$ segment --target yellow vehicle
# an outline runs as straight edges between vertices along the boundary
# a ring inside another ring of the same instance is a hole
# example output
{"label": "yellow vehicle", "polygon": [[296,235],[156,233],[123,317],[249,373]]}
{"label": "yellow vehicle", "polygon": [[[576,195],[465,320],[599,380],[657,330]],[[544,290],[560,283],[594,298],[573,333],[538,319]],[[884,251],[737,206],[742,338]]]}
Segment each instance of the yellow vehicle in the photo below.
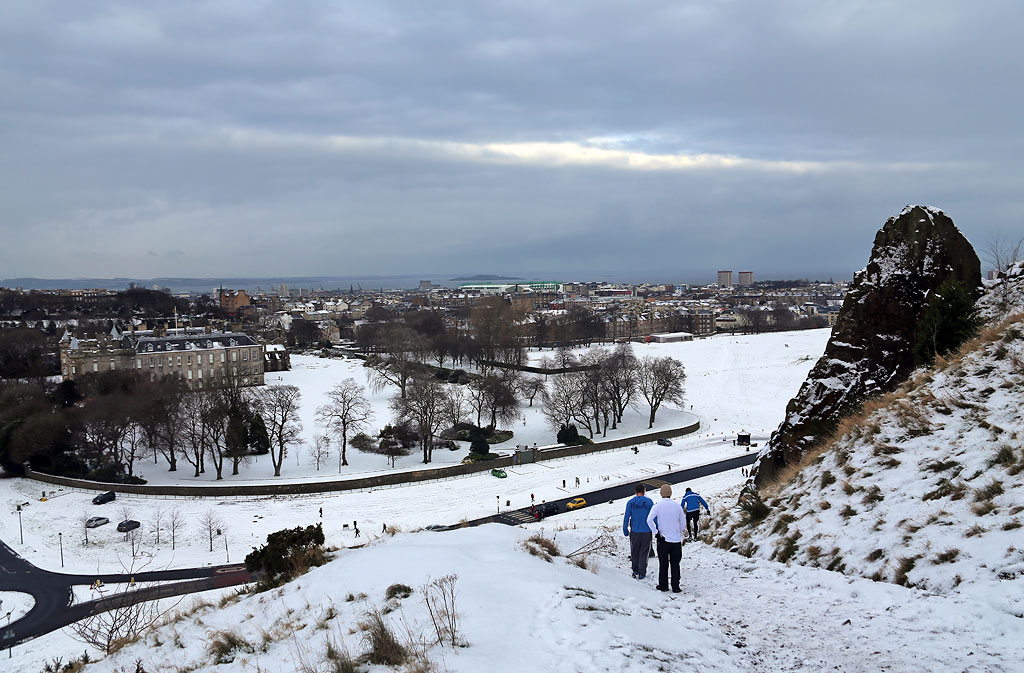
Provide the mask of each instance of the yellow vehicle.
{"label": "yellow vehicle", "polygon": [[586,501],[583,497],[579,497],[569,501],[566,505],[566,510],[573,510],[581,508],[586,506]]}

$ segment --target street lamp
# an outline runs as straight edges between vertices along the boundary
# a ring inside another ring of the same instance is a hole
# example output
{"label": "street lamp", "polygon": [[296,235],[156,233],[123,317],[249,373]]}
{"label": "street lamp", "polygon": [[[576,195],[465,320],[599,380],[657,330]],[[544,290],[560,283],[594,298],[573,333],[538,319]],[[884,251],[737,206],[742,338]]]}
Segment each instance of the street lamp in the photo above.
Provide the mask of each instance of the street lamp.
{"label": "street lamp", "polygon": [[63,569],[64,565],[63,551],[62,542],[62,532],[58,532],[59,543],[61,563],[61,566]]}
{"label": "street lamp", "polygon": [[496,497],[497,513],[500,514],[500,495],[496,495]]}
{"label": "street lamp", "polygon": [[22,519],[22,505],[17,505],[17,510],[19,521],[19,526],[20,544],[24,544],[23,534]]}

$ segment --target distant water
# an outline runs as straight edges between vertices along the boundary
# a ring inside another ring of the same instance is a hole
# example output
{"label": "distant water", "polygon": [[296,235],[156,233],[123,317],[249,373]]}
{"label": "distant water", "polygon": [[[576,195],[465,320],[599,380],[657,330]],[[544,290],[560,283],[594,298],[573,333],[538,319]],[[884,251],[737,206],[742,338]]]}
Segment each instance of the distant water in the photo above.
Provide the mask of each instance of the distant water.
{"label": "distant water", "polygon": [[0,287],[32,289],[97,289],[124,290],[132,284],[146,288],[157,286],[168,288],[174,293],[210,293],[221,287],[229,289],[244,289],[250,293],[260,291],[269,292],[283,284],[288,286],[289,290],[299,288],[309,291],[326,290],[339,290],[348,291],[350,287],[357,290],[400,290],[417,288],[421,280],[428,280],[445,287],[455,287],[467,281],[454,281],[449,279],[463,274],[453,273],[443,277],[426,275],[374,276],[333,276],[257,278],[251,277],[217,278],[202,278],[168,277],[144,279],[132,278],[83,278],[63,279],[17,278],[0,280]]}

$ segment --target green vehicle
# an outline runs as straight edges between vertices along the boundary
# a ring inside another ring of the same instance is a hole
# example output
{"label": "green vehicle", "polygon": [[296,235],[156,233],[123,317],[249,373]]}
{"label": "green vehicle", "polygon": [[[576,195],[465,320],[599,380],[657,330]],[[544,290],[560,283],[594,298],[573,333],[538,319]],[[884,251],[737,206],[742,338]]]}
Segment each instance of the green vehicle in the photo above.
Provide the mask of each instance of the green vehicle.
{"label": "green vehicle", "polygon": [[505,478],[508,476],[504,470],[497,468],[491,469],[491,475],[498,478]]}

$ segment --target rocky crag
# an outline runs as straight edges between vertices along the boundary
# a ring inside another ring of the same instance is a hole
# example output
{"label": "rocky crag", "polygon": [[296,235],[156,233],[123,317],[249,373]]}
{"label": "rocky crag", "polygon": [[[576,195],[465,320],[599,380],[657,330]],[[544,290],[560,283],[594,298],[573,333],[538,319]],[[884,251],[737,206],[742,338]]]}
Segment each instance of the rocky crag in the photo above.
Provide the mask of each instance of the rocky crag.
{"label": "rocky crag", "polygon": [[905,207],[899,215],[888,219],[876,235],[868,265],[856,274],[824,353],[809,374],[798,395],[788,403],[785,420],[761,452],[753,470],[754,483],[758,486],[771,482],[782,467],[799,461],[805,453],[831,434],[841,417],[855,410],[867,397],[892,390],[905,380],[914,367],[913,347],[917,339],[919,324],[931,293],[950,277],[973,291],[981,286],[980,260],[971,245],[945,213],[935,207],[914,205]]}

